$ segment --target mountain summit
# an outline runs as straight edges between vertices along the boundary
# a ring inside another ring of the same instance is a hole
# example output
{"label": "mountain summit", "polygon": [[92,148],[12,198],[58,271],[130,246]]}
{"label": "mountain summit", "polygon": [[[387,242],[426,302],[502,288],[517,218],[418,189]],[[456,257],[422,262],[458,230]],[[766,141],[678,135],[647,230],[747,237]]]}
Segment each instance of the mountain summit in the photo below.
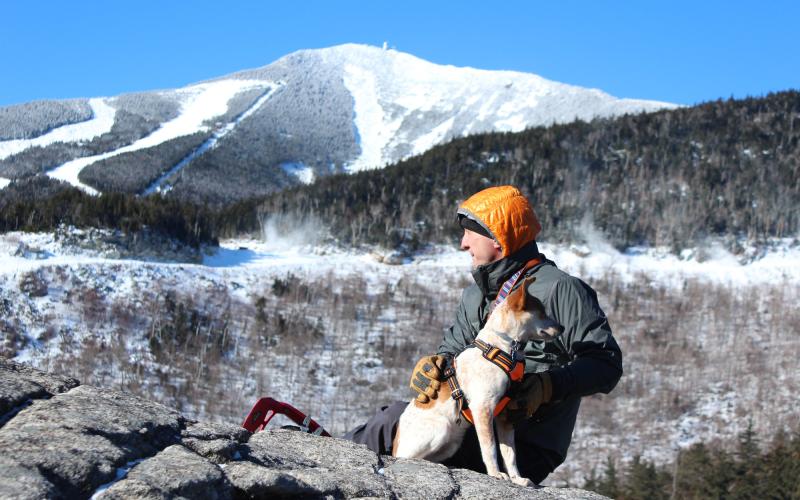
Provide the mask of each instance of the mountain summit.
{"label": "mountain summit", "polygon": [[455,137],[491,131],[518,131],[530,127],[675,107],[669,103],[615,98],[598,90],[557,83],[532,74],[437,65],[395,50],[347,43],[336,47],[294,52],[268,65],[176,89],[100,98],[33,102],[0,109],[0,178],[17,179],[45,173],[92,191],[124,191],[144,194],[174,190],[176,194],[205,201],[220,202],[262,194],[328,174],[378,168],[425,151]]}
{"label": "mountain summit", "polygon": [[[318,58],[311,71],[334,73],[353,100],[354,123],[359,135],[360,153],[346,168],[352,171],[383,166],[423,152],[435,145],[456,137],[492,131],[517,132],[530,127],[661,109],[675,106],[661,102],[615,98],[601,91],[553,82],[532,74],[510,71],[495,71],[437,65],[402,52],[363,45],[347,44],[325,49],[298,52],[279,61],[290,65],[298,61],[308,64],[310,58]],[[250,78],[258,73],[243,73]]]}

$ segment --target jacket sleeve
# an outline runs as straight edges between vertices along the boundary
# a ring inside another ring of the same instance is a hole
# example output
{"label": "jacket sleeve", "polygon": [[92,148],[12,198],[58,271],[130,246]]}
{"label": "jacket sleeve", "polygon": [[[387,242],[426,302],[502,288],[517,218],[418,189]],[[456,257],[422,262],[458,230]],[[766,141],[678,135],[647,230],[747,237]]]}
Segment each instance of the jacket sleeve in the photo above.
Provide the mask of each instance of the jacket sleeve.
{"label": "jacket sleeve", "polygon": [[464,290],[458,307],[453,325],[445,329],[442,341],[438,349],[437,354],[446,355],[453,357],[457,355],[473,341],[476,335],[475,329],[471,326],[470,315],[467,311],[467,303],[473,302],[470,297],[472,291],[469,287]]}
{"label": "jacket sleeve", "polygon": [[565,365],[549,369],[553,386],[553,400],[563,399],[570,396],[584,396],[601,392],[608,393],[615,387],[622,374],[622,358],[621,351],[614,338],[606,316],[600,307],[594,290],[578,278],[567,276],[555,282],[547,306],[554,319],[566,328],[558,341],[567,352],[571,361]]}

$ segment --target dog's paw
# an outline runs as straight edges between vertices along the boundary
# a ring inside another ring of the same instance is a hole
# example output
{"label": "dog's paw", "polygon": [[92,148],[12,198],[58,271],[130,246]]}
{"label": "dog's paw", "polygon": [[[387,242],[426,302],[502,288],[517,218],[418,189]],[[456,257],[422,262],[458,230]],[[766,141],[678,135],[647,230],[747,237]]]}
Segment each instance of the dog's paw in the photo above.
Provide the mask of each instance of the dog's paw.
{"label": "dog's paw", "polygon": [[514,483],[518,485],[528,487],[530,486],[534,486],[534,483],[529,479],[524,477],[518,476],[514,477],[511,477],[510,480]]}
{"label": "dog's paw", "polygon": [[497,471],[499,472],[488,474],[495,478],[504,480],[509,481],[511,480],[507,473],[501,472]]}

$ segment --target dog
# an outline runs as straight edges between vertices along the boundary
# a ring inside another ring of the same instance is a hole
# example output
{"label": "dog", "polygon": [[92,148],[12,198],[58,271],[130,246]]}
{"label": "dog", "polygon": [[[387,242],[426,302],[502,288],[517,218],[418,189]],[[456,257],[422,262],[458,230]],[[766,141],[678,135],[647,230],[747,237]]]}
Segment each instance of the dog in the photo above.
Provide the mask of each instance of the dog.
{"label": "dog", "polygon": [[[490,476],[507,480],[523,486],[534,485],[530,480],[520,475],[516,465],[513,424],[500,413],[496,419],[493,412],[506,393],[511,383],[507,372],[484,356],[479,348],[466,348],[454,359],[456,378],[469,405],[479,441],[483,461]],[[392,449],[393,457],[421,458],[437,462],[445,461],[457,451],[470,424],[460,413],[461,405],[453,398],[449,384],[442,383],[437,398],[425,404],[412,400],[400,417]],[[514,340],[523,345],[529,340],[553,340],[563,332],[563,327],[547,316],[542,302],[525,291],[536,278],[529,278],[496,307],[476,338],[510,354]],[[499,471],[493,427],[496,422],[500,450],[507,474]]]}

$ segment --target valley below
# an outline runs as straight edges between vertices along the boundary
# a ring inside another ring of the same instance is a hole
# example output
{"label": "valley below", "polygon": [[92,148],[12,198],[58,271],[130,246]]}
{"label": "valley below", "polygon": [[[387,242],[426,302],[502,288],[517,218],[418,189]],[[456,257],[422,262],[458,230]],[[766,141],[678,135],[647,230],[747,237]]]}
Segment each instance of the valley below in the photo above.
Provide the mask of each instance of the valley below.
{"label": "valley below", "polygon": [[[51,233],[6,233],[0,236],[0,355],[48,371],[71,375],[88,384],[131,392],[170,406],[193,418],[238,425],[258,398],[268,396],[289,402],[316,419],[335,436],[366,420],[379,406],[411,396],[407,378],[418,357],[436,351],[443,329],[451,322],[461,290],[469,283],[469,256],[452,248],[435,247],[407,256],[364,251],[354,252],[303,243],[303,228],[296,228],[297,237],[228,240],[198,252],[162,251],[145,255],[123,254],[110,247],[76,243],[87,237],[57,238]],[[750,424],[765,441],[780,429],[795,430],[800,423],[794,408],[800,380],[795,364],[800,355],[800,270],[796,264],[800,251],[796,240],[776,240],[767,250],[736,257],[716,247],[686,250],[678,256],[662,249],[642,248],[620,253],[600,240],[580,246],[541,244],[541,250],[559,266],[594,286],[623,352],[625,374],[611,395],[584,398],[568,459],[545,484],[578,485],[609,458],[621,465],[639,456],[663,465],[675,459],[677,452],[699,442],[731,446]]]}

